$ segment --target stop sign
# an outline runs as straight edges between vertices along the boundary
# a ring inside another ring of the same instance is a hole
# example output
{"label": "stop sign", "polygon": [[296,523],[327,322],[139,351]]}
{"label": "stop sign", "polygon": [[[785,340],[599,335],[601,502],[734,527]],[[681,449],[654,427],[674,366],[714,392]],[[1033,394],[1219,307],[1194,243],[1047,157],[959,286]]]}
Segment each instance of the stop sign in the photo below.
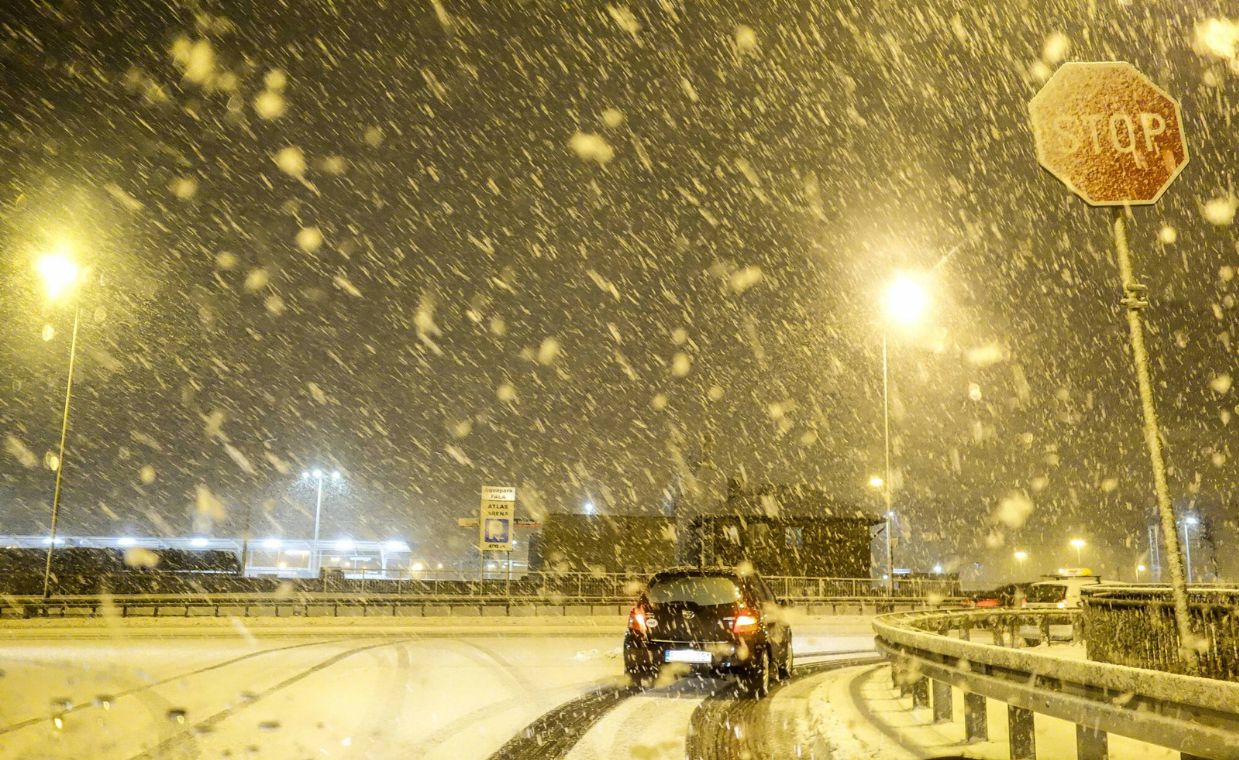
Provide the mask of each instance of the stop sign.
{"label": "stop sign", "polygon": [[1071,62],[1062,65],[1029,104],[1039,163],[1091,205],[1102,206],[1155,203],[1188,161],[1179,103],[1126,62]]}

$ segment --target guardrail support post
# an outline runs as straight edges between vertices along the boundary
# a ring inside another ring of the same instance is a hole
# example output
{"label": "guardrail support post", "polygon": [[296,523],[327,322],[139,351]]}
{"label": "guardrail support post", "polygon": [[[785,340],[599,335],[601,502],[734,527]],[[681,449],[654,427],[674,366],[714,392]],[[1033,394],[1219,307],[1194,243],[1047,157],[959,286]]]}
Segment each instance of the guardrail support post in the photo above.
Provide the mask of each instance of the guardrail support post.
{"label": "guardrail support post", "polygon": [[987,701],[984,695],[966,692],[964,696],[964,713],[966,740],[970,742],[988,741],[987,708]]}
{"label": "guardrail support post", "polygon": [[1108,760],[1108,736],[1106,732],[1095,727],[1076,724],[1077,760]]}
{"label": "guardrail support post", "polygon": [[932,699],[933,719],[935,723],[952,721],[953,716],[953,697],[951,683],[934,679],[932,683]]}
{"label": "guardrail support post", "polygon": [[912,682],[911,687],[913,703],[913,707],[928,707],[930,704],[930,698],[929,679],[923,676],[919,676]]}
{"label": "guardrail support post", "polygon": [[1034,712],[1012,705],[1008,705],[1009,742],[1010,756],[1011,760],[1036,760]]}

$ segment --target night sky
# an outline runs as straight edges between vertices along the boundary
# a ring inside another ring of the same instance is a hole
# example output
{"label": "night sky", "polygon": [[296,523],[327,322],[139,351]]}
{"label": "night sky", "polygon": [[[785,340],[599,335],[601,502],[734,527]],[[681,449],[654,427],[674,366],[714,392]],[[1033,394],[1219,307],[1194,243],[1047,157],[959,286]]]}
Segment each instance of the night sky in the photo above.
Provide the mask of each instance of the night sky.
{"label": "night sky", "polygon": [[[1039,568],[1063,564],[1069,536],[1084,535],[1111,576],[1140,556],[1153,500],[1104,209],[1090,209],[1036,165],[1026,103],[1060,60],[1128,60],[1182,101],[1192,162],[1156,207],[1134,209],[1131,235],[1138,268],[1151,286],[1150,330],[1175,497],[1210,520],[1219,548],[1236,539],[1236,296],[1236,40],[1203,25],[1226,16],[1219,2],[906,3],[472,3],[431,2],[155,3],[6,3],[0,20],[0,534],[45,531],[53,477],[43,458],[57,443],[73,306],[46,304],[30,265],[39,252],[67,243],[92,272],[77,296],[83,315],[63,503],[65,533],[237,535],[248,505],[260,535],[308,536],[312,503],[298,476],[307,467],[339,468],[348,487],[329,494],[324,536],[406,537],[442,557],[465,555],[472,536],[451,521],[475,511],[481,484],[516,484],[528,511],[658,511],[704,456],[703,485],[721,498],[723,477],[816,485],[876,511],[866,480],[881,466],[880,289],[900,269],[933,270],[934,305],[929,326],[891,339],[898,492],[911,561],[984,562],[1005,572],[1012,547],[1028,548]],[[1017,503],[1033,508],[1017,528],[994,520]]]}

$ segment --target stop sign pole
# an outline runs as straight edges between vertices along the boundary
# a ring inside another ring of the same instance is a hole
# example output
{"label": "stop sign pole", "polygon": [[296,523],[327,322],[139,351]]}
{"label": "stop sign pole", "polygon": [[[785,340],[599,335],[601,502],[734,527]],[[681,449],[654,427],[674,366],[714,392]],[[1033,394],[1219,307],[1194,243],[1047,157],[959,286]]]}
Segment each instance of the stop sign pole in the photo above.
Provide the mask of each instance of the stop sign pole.
{"label": "stop sign pole", "polygon": [[1195,669],[1196,638],[1191,629],[1183,563],[1173,504],[1170,497],[1144,337],[1143,310],[1148,306],[1147,287],[1135,279],[1128,242],[1127,215],[1132,205],[1153,205],[1189,161],[1179,104],[1128,62],[1085,63],[1072,61],[1061,66],[1029,104],[1039,163],[1092,206],[1111,206],[1113,237],[1139,390],[1143,417],[1145,442],[1149,452],[1165,550],[1168,562],[1181,657],[1189,671]]}

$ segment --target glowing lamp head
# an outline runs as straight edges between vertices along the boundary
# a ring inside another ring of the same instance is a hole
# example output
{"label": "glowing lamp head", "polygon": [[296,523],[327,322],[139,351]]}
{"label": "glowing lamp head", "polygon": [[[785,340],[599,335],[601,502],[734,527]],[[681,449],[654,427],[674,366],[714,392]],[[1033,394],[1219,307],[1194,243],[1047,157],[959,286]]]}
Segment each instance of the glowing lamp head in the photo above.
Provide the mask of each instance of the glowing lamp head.
{"label": "glowing lamp head", "polygon": [[923,318],[929,307],[929,294],[922,279],[913,275],[901,274],[887,286],[884,296],[883,308],[886,318],[894,324],[905,327],[910,327],[919,323]]}
{"label": "glowing lamp head", "polygon": [[39,257],[36,261],[35,268],[37,273],[43,282],[47,297],[54,301],[72,289],[78,282],[81,274],[79,266],[63,251],[59,250]]}
{"label": "glowing lamp head", "polygon": [[1070,543],[1071,546],[1076,549],[1080,549],[1084,547],[1087,543],[1082,539],[1077,538],[1071,540]]}
{"label": "glowing lamp head", "polygon": [[1014,557],[1017,561],[1021,562],[1025,561],[1028,557],[1028,553],[1022,550],[1018,550],[1014,552]]}
{"label": "glowing lamp head", "polygon": [[880,476],[874,475],[869,479],[868,483],[871,488],[877,489],[881,489],[885,484],[884,479]]}

